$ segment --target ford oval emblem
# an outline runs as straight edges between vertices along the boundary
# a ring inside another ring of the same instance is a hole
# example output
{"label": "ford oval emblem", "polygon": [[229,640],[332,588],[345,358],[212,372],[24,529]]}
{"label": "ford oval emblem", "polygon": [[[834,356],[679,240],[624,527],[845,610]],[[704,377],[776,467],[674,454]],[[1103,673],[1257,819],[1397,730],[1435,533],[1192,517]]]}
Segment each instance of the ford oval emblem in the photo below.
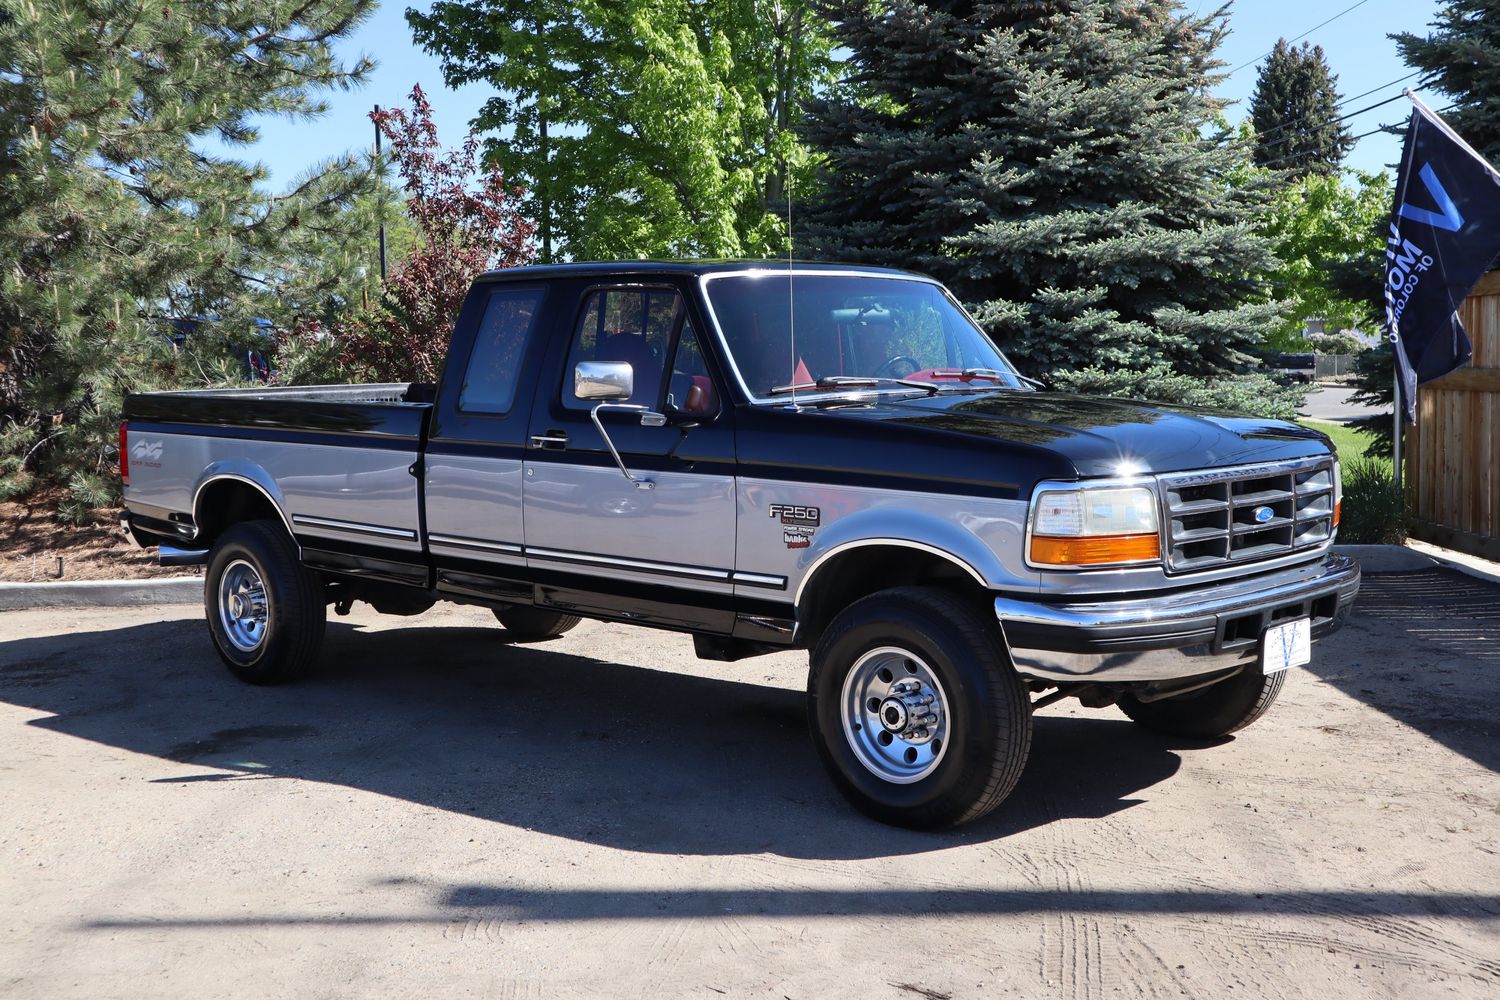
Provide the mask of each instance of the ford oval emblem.
{"label": "ford oval emblem", "polygon": [[1269,522],[1274,516],[1274,510],[1269,506],[1260,506],[1253,510],[1252,515],[1257,523],[1263,524]]}

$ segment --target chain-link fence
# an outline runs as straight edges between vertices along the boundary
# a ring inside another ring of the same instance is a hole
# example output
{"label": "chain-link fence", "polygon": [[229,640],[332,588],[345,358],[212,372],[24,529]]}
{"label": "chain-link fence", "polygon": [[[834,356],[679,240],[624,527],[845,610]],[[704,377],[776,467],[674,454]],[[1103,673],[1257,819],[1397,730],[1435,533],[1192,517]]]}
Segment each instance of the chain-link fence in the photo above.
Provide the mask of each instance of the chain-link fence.
{"label": "chain-link fence", "polygon": [[1318,354],[1315,360],[1315,373],[1314,377],[1318,379],[1342,376],[1353,372],[1356,355],[1343,354],[1333,355]]}

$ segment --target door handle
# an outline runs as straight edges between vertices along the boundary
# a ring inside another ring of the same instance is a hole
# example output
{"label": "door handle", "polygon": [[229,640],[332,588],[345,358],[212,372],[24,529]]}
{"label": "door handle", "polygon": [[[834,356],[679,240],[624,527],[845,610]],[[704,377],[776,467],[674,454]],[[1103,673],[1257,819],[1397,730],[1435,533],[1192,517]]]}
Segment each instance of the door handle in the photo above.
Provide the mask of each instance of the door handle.
{"label": "door handle", "polygon": [[530,436],[530,444],[532,448],[561,449],[567,446],[569,439],[567,434],[560,430],[550,429],[544,433]]}

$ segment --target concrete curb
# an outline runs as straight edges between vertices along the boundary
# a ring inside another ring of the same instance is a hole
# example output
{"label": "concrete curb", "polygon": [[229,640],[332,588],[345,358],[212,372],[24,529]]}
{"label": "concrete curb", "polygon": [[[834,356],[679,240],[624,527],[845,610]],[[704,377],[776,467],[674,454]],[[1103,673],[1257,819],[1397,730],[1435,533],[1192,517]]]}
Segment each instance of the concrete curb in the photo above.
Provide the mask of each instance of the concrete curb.
{"label": "concrete curb", "polygon": [[1493,568],[1494,564],[1460,553],[1412,540],[1406,546],[1390,545],[1335,545],[1332,551],[1350,556],[1360,563],[1363,572],[1369,574],[1412,572],[1437,568],[1450,569],[1487,582],[1500,584],[1500,570]]}
{"label": "concrete curb", "polygon": [[0,582],[0,611],[63,607],[123,607],[168,604],[198,603],[202,601],[203,577],[191,576],[135,580],[69,581],[30,583]]}

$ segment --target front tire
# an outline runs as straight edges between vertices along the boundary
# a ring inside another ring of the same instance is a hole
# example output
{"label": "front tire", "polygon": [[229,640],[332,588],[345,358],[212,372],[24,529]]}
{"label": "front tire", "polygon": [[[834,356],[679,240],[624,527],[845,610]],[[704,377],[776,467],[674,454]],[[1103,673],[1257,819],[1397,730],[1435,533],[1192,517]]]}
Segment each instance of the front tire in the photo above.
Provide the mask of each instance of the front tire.
{"label": "front tire", "polygon": [[507,636],[517,641],[526,642],[556,638],[576,627],[582,621],[580,617],[567,615],[541,608],[519,606],[494,610],[495,617],[505,629]]}
{"label": "front tire", "polygon": [[1118,707],[1132,720],[1150,730],[1169,736],[1209,739],[1226,736],[1250,725],[1267,712],[1284,686],[1287,671],[1283,670],[1269,675],[1263,674],[1257,661],[1226,680],[1194,692],[1151,702],[1141,702],[1128,693],[1119,699]]}
{"label": "front tire", "polygon": [[882,822],[919,829],[950,828],[987,814],[1003,801],[1018,782],[1030,749],[1032,722],[1029,699],[1007,656],[999,628],[961,594],[936,588],[912,587],[883,591],[858,601],[835,618],[813,650],[808,689],[809,720],[817,750],[834,783],[856,808]]}
{"label": "front tire", "polygon": [[220,657],[237,678],[252,684],[276,684],[303,676],[317,660],[326,624],[326,605],[320,578],[300,564],[296,545],[277,522],[262,520],[237,524],[223,533],[212,548],[205,577],[205,608],[209,629]]}

